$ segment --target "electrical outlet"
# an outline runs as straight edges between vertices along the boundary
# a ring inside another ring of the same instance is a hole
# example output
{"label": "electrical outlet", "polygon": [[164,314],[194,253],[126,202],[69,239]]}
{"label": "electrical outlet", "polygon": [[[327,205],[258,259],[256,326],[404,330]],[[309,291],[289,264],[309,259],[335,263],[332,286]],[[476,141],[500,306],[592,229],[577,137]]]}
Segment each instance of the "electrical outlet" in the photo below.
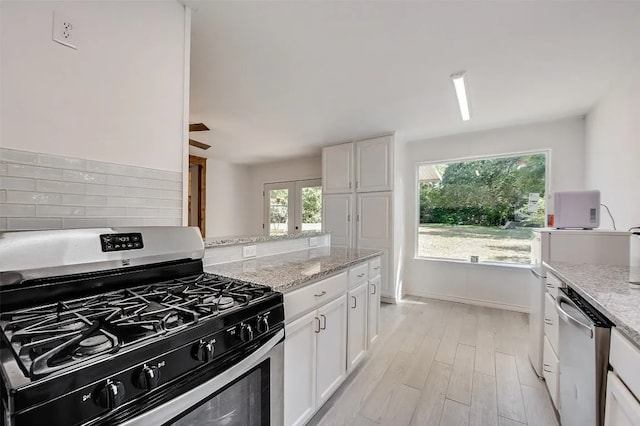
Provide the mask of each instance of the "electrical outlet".
{"label": "electrical outlet", "polygon": [[243,246],[243,256],[244,258],[251,257],[255,257],[256,255],[256,245],[251,245],[247,246]]}
{"label": "electrical outlet", "polygon": [[77,50],[77,31],[72,20],[68,17],[61,14],[57,14],[54,10],[53,15],[53,23],[52,40],[63,45]]}

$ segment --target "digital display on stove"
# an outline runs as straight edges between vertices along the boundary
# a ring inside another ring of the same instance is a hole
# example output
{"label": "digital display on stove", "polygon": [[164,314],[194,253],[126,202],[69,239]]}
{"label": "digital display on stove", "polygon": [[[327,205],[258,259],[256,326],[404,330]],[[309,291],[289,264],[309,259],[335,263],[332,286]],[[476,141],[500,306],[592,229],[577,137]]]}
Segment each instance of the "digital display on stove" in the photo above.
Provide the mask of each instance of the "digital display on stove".
{"label": "digital display on stove", "polygon": [[128,250],[140,249],[144,247],[141,233],[130,233],[128,234],[104,234],[100,235],[102,250],[104,252]]}

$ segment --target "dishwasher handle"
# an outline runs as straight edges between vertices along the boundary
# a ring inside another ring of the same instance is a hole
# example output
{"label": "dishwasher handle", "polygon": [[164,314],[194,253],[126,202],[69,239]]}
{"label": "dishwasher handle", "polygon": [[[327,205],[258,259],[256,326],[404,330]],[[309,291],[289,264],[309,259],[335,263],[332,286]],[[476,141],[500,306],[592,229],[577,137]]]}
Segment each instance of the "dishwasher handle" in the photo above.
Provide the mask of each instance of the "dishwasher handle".
{"label": "dishwasher handle", "polygon": [[530,272],[537,278],[542,279],[546,279],[546,276],[543,275],[539,273],[536,269],[532,268],[531,267]]}
{"label": "dishwasher handle", "polygon": [[593,328],[590,324],[586,324],[567,313],[561,306],[564,303],[572,307],[577,310],[580,310],[576,304],[563,294],[558,294],[556,301],[556,309],[559,316],[565,322],[575,326],[579,328],[583,328],[587,333],[592,340],[594,335]]}

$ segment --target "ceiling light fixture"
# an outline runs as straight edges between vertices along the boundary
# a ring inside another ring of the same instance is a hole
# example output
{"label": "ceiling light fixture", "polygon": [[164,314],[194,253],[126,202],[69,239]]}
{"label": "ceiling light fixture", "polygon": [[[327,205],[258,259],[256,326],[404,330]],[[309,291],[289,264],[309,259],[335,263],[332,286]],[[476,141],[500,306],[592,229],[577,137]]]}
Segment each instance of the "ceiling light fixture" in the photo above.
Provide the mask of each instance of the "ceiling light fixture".
{"label": "ceiling light fixture", "polygon": [[467,72],[464,71],[453,74],[450,76],[453,82],[460,110],[462,120],[466,121],[470,119],[470,111],[467,90],[466,85],[466,73]]}

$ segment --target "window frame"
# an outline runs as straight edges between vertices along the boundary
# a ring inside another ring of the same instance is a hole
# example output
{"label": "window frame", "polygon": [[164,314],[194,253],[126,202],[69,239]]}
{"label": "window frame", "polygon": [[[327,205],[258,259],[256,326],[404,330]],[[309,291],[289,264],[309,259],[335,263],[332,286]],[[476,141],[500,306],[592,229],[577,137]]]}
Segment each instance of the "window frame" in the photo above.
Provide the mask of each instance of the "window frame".
{"label": "window frame", "polygon": [[[415,200],[413,234],[414,238],[413,257],[414,260],[430,261],[463,264],[469,264],[485,266],[495,266],[511,268],[524,268],[529,269],[530,265],[526,264],[508,263],[485,261],[480,261],[474,264],[469,260],[448,258],[444,257],[428,256],[419,255],[420,202],[419,168],[423,165],[430,165],[493,159],[506,158],[518,156],[534,155],[541,154],[545,155],[545,201],[548,201],[551,193],[551,182],[552,176],[551,165],[552,149],[535,149],[537,150],[516,151],[507,153],[493,154],[483,154],[474,156],[438,159],[423,161],[416,161],[414,164],[414,174],[413,178],[414,190],[414,202]],[[545,202],[545,219],[549,212],[548,207],[549,203]]]}

